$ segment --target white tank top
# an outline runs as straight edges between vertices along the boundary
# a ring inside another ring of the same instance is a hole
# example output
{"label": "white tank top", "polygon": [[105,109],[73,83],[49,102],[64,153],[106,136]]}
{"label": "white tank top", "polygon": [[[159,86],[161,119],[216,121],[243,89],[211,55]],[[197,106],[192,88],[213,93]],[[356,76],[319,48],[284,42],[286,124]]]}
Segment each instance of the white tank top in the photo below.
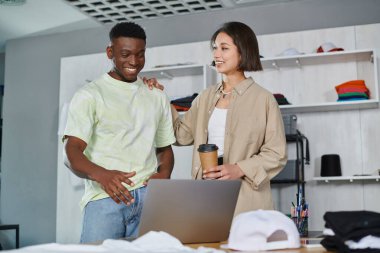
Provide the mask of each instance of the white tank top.
{"label": "white tank top", "polygon": [[218,147],[218,156],[223,156],[224,152],[224,145],[225,127],[226,123],[227,109],[225,109],[215,108],[209,120],[208,127],[208,143],[212,144],[216,144]]}

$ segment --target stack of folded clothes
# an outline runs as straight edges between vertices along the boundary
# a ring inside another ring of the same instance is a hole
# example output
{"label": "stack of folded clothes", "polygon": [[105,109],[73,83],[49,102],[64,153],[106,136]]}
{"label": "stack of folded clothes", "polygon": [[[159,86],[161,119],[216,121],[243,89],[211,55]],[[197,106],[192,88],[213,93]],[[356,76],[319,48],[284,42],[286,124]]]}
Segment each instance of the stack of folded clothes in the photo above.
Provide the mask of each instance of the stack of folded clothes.
{"label": "stack of folded clothes", "polygon": [[198,95],[198,93],[194,93],[193,95],[181,98],[175,99],[176,100],[171,100],[171,104],[175,107],[177,111],[188,111],[190,108],[193,101]]}
{"label": "stack of folded clothes", "polygon": [[288,105],[291,103],[289,103],[284,95],[280,93],[274,93],[273,95],[275,98],[279,106],[280,105]]}
{"label": "stack of folded clothes", "polygon": [[366,86],[364,80],[353,80],[341,84],[335,87],[336,91],[338,95],[338,100],[336,101],[344,101],[361,100],[365,100],[369,99],[370,95],[370,91],[369,90]]}
{"label": "stack of folded clothes", "polygon": [[325,229],[323,233],[326,237],[320,242],[327,250],[331,251],[360,253],[380,253],[380,213],[368,211],[339,211],[337,212],[326,212],[323,217],[325,221]]}

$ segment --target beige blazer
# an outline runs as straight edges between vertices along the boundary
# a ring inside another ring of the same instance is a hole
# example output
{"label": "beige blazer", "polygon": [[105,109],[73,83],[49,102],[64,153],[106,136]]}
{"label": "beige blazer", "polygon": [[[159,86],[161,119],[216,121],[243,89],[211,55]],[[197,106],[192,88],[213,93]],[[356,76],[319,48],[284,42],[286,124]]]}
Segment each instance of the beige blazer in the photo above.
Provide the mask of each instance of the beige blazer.
{"label": "beige blazer", "polygon": [[[233,90],[227,114],[224,144],[224,164],[238,164],[245,174],[243,178],[235,213],[236,215],[242,212],[260,209],[273,209],[273,204],[270,186],[270,180],[282,170],[287,160],[286,141],[281,113],[276,101],[271,93],[258,85],[252,78],[248,78],[236,86]],[[193,102],[191,107],[181,119],[177,112],[173,110],[173,121],[177,145],[194,145],[192,164],[192,177],[196,179],[202,179],[202,170],[197,149],[200,144],[207,143],[209,119],[221,94],[221,83],[210,87],[202,92]]]}

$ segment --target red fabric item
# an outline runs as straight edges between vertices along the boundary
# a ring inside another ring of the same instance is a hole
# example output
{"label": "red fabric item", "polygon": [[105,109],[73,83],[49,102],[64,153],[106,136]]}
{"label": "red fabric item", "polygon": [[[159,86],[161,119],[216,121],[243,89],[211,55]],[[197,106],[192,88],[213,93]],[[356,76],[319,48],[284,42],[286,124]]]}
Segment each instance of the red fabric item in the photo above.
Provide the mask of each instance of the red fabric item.
{"label": "red fabric item", "polygon": [[177,111],[188,111],[190,108],[177,105],[173,104],[173,105]]}
{"label": "red fabric item", "polygon": [[285,96],[283,94],[279,93],[275,93],[272,95],[276,98],[285,98]]}
{"label": "red fabric item", "polygon": [[342,94],[352,92],[358,92],[365,93],[369,98],[370,96],[370,92],[368,88],[366,87],[365,82],[364,80],[351,80],[336,86],[335,87],[336,91],[338,94]]}
{"label": "red fabric item", "polygon": [[[345,50],[342,48],[334,48],[328,51],[328,52],[343,51]],[[326,52],[322,50],[324,49],[320,46],[319,48],[318,46],[317,53],[319,53]]]}
{"label": "red fabric item", "polygon": [[349,87],[366,88],[367,88],[365,84],[365,81],[363,80],[350,80],[352,81],[348,81],[343,83],[336,86],[335,87],[336,91],[338,92],[340,88]]}
{"label": "red fabric item", "polygon": [[367,94],[369,97],[370,93],[369,90],[365,87],[342,87],[338,89],[337,93],[340,94],[356,92],[363,93]]}

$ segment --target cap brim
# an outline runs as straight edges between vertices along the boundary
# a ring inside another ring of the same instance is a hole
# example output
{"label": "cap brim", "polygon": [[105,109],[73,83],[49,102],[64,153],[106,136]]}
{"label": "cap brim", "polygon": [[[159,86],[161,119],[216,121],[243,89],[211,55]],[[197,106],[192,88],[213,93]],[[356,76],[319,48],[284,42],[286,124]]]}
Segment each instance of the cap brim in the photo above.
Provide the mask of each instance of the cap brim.
{"label": "cap brim", "polygon": [[220,247],[222,249],[230,249],[230,248],[228,244],[221,244]]}
{"label": "cap brim", "polygon": [[344,51],[344,49],[342,48],[334,48],[328,51],[329,52],[342,51]]}

